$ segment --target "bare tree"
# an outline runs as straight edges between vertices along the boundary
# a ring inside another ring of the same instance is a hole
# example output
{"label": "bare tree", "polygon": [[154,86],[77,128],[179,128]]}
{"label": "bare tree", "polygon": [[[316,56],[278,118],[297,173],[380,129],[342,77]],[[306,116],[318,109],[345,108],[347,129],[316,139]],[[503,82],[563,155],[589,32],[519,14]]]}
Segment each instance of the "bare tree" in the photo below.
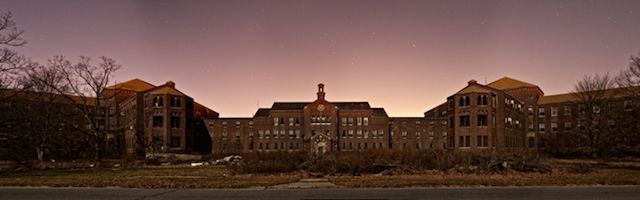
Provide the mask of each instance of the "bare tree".
{"label": "bare tree", "polygon": [[74,64],[62,56],[56,56],[50,62],[54,66],[61,71],[72,96],[67,95],[66,97],[75,102],[79,111],[83,114],[90,127],[89,131],[94,140],[94,157],[96,160],[102,157],[105,134],[107,130],[106,125],[108,115],[106,101],[114,96],[105,93],[106,88],[114,74],[121,68],[113,59],[101,56],[99,64],[92,64],[90,57],[81,56],[78,62]]}
{"label": "bare tree", "polygon": [[640,53],[636,56],[631,55],[630,60],[629,67],[621,72],[616,78],[616,83],[619,87],[624,88],[623,92],[625,92],[629,95],[636,97],[640,97]]}
{"label": "bare tree", "polygon": [[614,81],[608,74],[598,75],[599,74],[591,76],[589,75],[583,77],[583,79],[577,82],[572,91],[572,95],[576,98],[575,103],[579,105],[579,115],[577,120],[579,120],[579,128],[578,133],[584,137],[593,157],[599,157],[599,148],[602,147],[604,136],[606,131],[600,127],[603,122],[607,117],[608,112],[601,112],[609,103],[611,95],[611,90],[614,86]]}
{"label": "bare tree", "polygon": [[27,43],[22,37],[23,31],[18,29],[16,24],[13,19],[11,11],[4,13],[0,13],[0,89],[11,88],[16,82],[16,74],[20,68],[22,68],[28,61],[11,48],[23,46]]}
{"label": "bare tree", "polygon": [[34,63],[34,64],[24,69],[24,75],[20,80],[21,84],[27,86],[23,94],[26,98],[22,101],[28,105],[19,108],[23,117],[23,126],[22,131],[26,134],[22,134],[35,150],[38,160],[42,161],[48,149],[52,139],[58,137],[54,134],[59,134],[61,130],[69,131],[64,126],[78,123],[70,121],[71,109],[63,109],[74,103],[69,101],[64,97],[69,91],[69,86],[65,83],[63,74],[55,68],[43,66]]}

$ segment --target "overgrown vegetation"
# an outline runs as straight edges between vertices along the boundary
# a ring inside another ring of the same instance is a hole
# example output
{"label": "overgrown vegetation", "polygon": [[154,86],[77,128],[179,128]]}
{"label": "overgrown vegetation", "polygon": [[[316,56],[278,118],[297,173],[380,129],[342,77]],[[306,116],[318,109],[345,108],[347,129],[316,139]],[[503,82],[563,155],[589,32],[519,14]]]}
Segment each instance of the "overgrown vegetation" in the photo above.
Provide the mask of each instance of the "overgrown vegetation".
{"label": "overgrown vegetation", "polygon": [[291,174],[285,175],[232,175],[231,171],[223,166],[208,166],[204,167],[176,168],[147,168],[123,170],[101,169],[67,170],[38,170],[26,172],[17,172],[0,174],[0,186],[41,186],[64,187],[116,187],[139,188],[242,188],[258,186],[267,186],[294,182],[300,179],[295,175]]}
{"label": "overgrown vegetation", "polygon": [[428,170],[483,172],[496,172],[509,168],[519,171],[535,171],[540,172],[549,171],[548,167],[540,164],[534,155],[526,153],[514,154],[500,154],[489,152],[473,152],[427,150],[418,152],[386,151],[346,152],[334,152],[321,155],[309,155],[304,152],[291,153],[285,152],[277,152],[246,154],[242,155],[245,160],[239,164],[232,166],[233,171],[239,174],[256,173],[260,174],[279,173],[302,171],[315,174],[350,174],[354,175],[380,173],[384,171],[395,173],[417,173]]}

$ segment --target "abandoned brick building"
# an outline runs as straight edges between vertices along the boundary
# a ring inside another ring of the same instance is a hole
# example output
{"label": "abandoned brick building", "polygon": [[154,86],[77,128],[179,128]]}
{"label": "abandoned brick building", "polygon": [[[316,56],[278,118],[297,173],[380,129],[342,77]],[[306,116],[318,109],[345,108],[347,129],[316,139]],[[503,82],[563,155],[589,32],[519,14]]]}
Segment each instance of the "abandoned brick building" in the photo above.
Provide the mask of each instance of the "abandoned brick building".
{"label": "abandoned brick building", "polygon": [[[564,121],[573,119],[558,117],[557,110],[562,107],[570,113],[573,106],[573,112],[583,112],[571,93],[558,95],[546,96],[537,85],[505,77],[485,85],[481,84],[474,80],[469,81],[467,86],[447,98],[446,102],[424,113],[424,117],[389,117],[383,108],[372,108],[368,102],[335,102],[326,100],[323,83],[318,85],[317,97],[315,101],[305,102],[276,102],[269,108],[259,108],[252,118],[210,118],[205,120],[212,142],[212,153],[231,153],[277,151],[305,151],[313,153],[323,153],[333,151],[363,151],[372,150],[413,151],[433,149],[462,150],[486,150],[504,152],[519,150],[535,150],[540,146],[544,146],[544,135],[556,134],[558,123],[565,123],[565,129],[571,129],[571,122]],[[623,96],[610,105],[621,107],[621,111],[631,111],[638,101]]]}
{"label": "abandoned brick building", "polygon": [[189,96],[176,89],[175,82],[169,81],[159,87],[138,79],[134,79],[107,87],[105,92],[109,98],[107,105],[110,114],[107,127],[113,132],[117,132],[123,141],[123,150],[125,155],[133,155],[143,153],[189,153],[204,145],[197,142],[208,136],[202,120],[206,118],[218,118],[218,113],[196,102]]}
{"label": "abandoned brick building", "polygon": [[[504,152],[523,150],[535,150],[558,141],[575,142],[571,140],[553,140],[559,136],[579,138],[575,133],[583,131],[587,125],[603,131],[612,131],[632,134],[628,136],[616,135],[613,145],[632,147],[640,141],[633,133],[637,132],[639,99],[618,91],[625,88],[612,89],[606,92],[608,99],[605,105],[586,105],[578,101],[576,94],[571,93],[546,96],[537,85],[505,77],[485,85],[472,80],[464,87],[450,96],[441,104],[427,111],[420,117],[389,117],[384,109],[373,107],[367,102],[339,102],[326,100],[325,86],[319,83],[316,100],[301,102],[274,102],[270,108],[259,108],[252,118],[219,118],[218,113],[196,102],[191,97],[176,89],[176,84],[170,81],[162,85],[156,86],[138,79],[134,79],[107,87],[103,96],[109,97],[104,102],[106,114],[100,124],[105,127],[108,149],[123,157],[138,156],[157,153],[228,153],[290,151],[303,151],[313,153],[322,153],[338,151],[364,151],[373,150],[396,151],[447,150],[476,151],[481,150]],[[17,127],[10,124],[0,130],[0,142],[10,140],[2,135]],[[3,113],[3,116],[20,116],[20,113]],[[15,106],[20,104],[5,103],[1,106]],[[560,144],[572,148],[579,145]]]}

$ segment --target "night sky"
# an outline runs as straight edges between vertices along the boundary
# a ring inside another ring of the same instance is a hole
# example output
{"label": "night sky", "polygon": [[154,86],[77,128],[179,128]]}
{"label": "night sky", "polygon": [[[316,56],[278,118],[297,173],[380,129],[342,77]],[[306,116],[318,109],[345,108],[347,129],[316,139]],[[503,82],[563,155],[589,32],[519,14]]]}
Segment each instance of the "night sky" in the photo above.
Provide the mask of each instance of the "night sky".
{"label": "night sky", "polygon": [[423,112],[445,101],[446,97],[464,87],[471,78],[483,83],[507,76],[539,85],[546,94],[566,93],[583,75],[608,72],[615,74],[628,66],[629,56],[640,52],[640,0],[592,1],[397,1],[265,1],[62,1],[0,0],[0,12],[11,11],[19,27],[26,31],[27,46],[16,50],[36,61],[43,62],[55,55],[64,55],[75,60],[80,54],[96,58],[103,55],[116,59],[123,67],[116,75],[117,82],[138,78],[157,85],[173,79],[177,88],[201,103],[219,112],[224,117],[251,117],[258,107],[270,107],[273,101],[314,101],[317,83],[324,82],[328,101],[369,101],[372,106],[385,108],[390,116],[422,116]]}

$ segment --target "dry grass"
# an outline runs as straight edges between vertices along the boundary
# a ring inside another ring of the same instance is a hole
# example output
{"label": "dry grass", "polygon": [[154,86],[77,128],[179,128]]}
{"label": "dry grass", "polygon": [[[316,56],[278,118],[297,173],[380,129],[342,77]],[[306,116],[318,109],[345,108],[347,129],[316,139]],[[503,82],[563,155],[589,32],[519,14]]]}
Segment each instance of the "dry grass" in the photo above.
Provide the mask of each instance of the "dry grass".
{"label": "dry grass", "polygon": [[602,169],[587,173],[573,173],[555,170],[550,173],[522,173],[514,172],[503,174],[468,174],[435,172],[427,174],[411,175],[385,176],[380,176],[370,175],[358,177],[347,176],[337,177],[331,177],[330,181],[338,185],[349,187],[406,187],[429,186],[532,186],[555,185],[640,185],[640,170],[614,169]]}
{"label": "dry grass", "polygon": [[99,169],[77,170],[42,170],[26,172],[7,173],[0,175],[0,186],[41,186],[64,187],[115,187],[138,188],[241,188],[257,186],[267,186],[288,183],[297,181],[299,177],[293,174],[289,175],[232,175],[230,171],[224,167],[210,166],[203,167],[175,168],[119,170]]}

